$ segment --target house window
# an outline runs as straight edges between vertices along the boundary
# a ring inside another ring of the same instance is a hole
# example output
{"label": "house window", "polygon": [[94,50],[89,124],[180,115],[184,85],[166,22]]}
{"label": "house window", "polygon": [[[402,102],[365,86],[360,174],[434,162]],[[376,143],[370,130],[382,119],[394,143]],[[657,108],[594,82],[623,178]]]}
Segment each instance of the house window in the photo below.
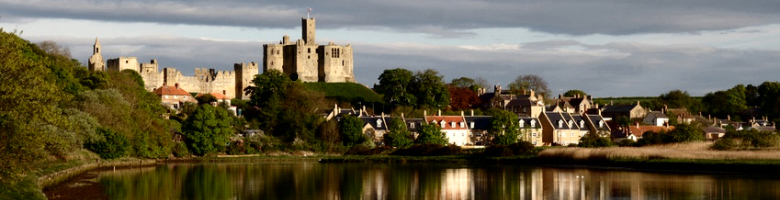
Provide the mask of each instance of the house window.
{"label": "house window", "polygon": [[558,122],[558,128],[562,128],[563,126],[563,122],[564,121],[560,120]]}
{"label": "house window", "polygon": [[558,132],[558,136],[561,137],[563,136],[562,132]]}
{"label": "house window", "polygon": [[410,128],[415,128],[415,124],[412,122],[413,123],[408,123],[410,124]]}
{"label": "house window", "polygon": [[444,120],[440,122],[440,126],[443,128],[445,128],[446,123],[445,122]]}
{"label": "house window", "polygon": [[534,132],[533,134],[532,132],[532,137],[538,137],[538,133]]}
{"label": "house window", "polygon": [[537,141],[533,141],[532,143],[533,145],[537,145]]}
{"label": "house window", "polygon": [[451,122],[451,126],[452,128],[456,128],[456,122]]}
{"label": "house window", "polygon": [[164,100],[165,99],[168,99],[169,98],[168,95],[163,95]]}
{"label": "house window", "polygon": [[532,119],[530,122],[530,125],[532,128],[536,126],[535,125],[536,121]]}
{"label": "house window", "polygon": [[174,99],[178,99],[178,95],[174,95],[173,97]]}
{"label": "house window", "polygon": [[465,133],[462,133],[462,136],[465,136]]}
{"label": "house window", "polygon": [[382,126],[382,121],[383,120],[379,119],[377,121],[377,128],[381,128]]}
{"label": "house window", "polygon": [[584,123],[584,121],[582,120],[580,120],[580,124],[579,122],[581,128],[585,126]]}
{"label": "house window", "polygon": [[604,124],[604,122],[605,121],[601,120],[599,122],[599,128],[603,128]]}
{"label": "house window", "polygon": [[475,122],[470,122],[470,127],[473,129],[475,126]]}
{"label": "house window", "polygon": [[574,133],[572,133],[574,132],[570,133],[570,137],[574,137]]}
{"label": "house window", "polygon": [[467,128],[465,126],[465,122],[460,122],[460,127],[463,128]]}
{"label": "house window", "polygon": [[520,128],[524,127],[525,122],[522,118],[520,121],[519,119],[519,127],[522,127]]}
{"label": "house window", "polygon": [[189,97],[185,96],[183,98],[184,100],[188,100],[186,99]]}

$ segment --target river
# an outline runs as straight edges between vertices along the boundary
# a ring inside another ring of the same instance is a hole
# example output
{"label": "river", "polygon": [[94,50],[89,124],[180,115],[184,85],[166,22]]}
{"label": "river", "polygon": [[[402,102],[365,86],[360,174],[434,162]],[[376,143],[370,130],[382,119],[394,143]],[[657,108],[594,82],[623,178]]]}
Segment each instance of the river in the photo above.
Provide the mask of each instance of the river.
{"label": "river", "polygon": [[221,200],[226,199],[439,199],[780,199],[780,179],[777,175],[768,176],[741,174],[681,174],[610,170],[559,168],[513,165],[483,164],[421,163],[397,164],[341,163],[319,163],[315,161],[261,161],[257,162],[215,163],[180,163],[164,164],[153,167],[94,171],[80,175],[77,179],[64,183],[45,191],[49,199],[114,199],[118,200],[163,199]]}

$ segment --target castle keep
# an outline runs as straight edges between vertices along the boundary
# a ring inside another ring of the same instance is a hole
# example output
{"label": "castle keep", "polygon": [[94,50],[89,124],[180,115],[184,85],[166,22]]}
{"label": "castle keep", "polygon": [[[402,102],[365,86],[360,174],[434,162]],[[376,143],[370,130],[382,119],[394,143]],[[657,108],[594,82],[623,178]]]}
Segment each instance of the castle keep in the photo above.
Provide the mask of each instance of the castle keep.
{"label": "castle keep", "polygon": [[316,20],[313,18],[302,18],[302,38],[294,42],[290,41],[289,36],[285,35],[279,44],[267,44],[263,46],[263,55],[264,53],[263,67],[264,71],[274,69],[283,72],[295,80],[299,79],[305,82],[355,82],[353,70],[353,53],[351,45],[340,46],[330,42],[326,45],[318,45],[316,42]]}
{"label": "castle keep", "polygon": [[[284,36],[282,41],[278,44],[267,44],[263,46],[263,71],[275,69],[288,75],[294,80],[301,80],[307,82],[355,82],[353,71],[352,49],[351,45],[341,46],[330,43],[326,45],[317,45],[315,41],[315,18],[302,18],[302,25],[303,38],[293,43],[289,41],[289,36]],[[139,63],[137,57],[119,57],[104,62],[101,53],[101,46],[97,38],[93,47],[93,54],[88,61],[88,68],[92,71],[99,71],[110,70],[114,71],[131,70],[138,72],[143,79],[147,90],[152,91],[165,85],[176,85],[182,89],[192,93],[220,93],[229,98],[235,98],[248,100],[249,96],[244,94],[244,89],[252,85],[252,81],[259,72],[259,64],[254,62],[234,64],[234,71],[218,71],[214,69],[196,68],[194,76],[186,76],[174,68],[159,69],[159,65],[156,59],[151,60],[150,63]]]}

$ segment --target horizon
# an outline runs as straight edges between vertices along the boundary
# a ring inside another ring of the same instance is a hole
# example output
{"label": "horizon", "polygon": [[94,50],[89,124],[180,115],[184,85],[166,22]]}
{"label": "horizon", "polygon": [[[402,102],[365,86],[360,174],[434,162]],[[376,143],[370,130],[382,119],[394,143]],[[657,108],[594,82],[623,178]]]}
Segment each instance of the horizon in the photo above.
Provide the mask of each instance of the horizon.
{"label": "horizon", "polygon": [[85,65],[95,39],[100,38],[105,60],[122,56],[137,57],[142,64],[157,58],[161,68],[173,67],[191,76],[196,68],[211,68],[230,71],[234,63],[262,62],[262,44],[278,42],[286,34],[293,40],[300,38],[300,18],[307,17],[307,7],[312,7],[311,17],[318,19],[317,42],[322,45],[331,42],[341,45],[351,44],[354,49],[354,74],[358,83],[371,87],[384,69],[404,68],[413,71],[433,69],[443,75],[445,82],[461,77],[487,79],[490,85],[498,84],[505,86],[519,75],[535,74],[547,81],[553,97],[573,89],[581,90],[596,98],[619,97],[652,97],[677,89],[686,91],[692,96],[702,96],[709,92],[728,89],[739,84],[759,85],[766,81],[778,81],[776,74],[780,74],[780,14],[771,9],[780,7],[780,2],[687,1],[670,4],[638,1],[619,4],[608,2],[507,2],[461,1],[442,3],[401,0],[391,2],[352,2],[354,7],[337,6],[345,2],[274,2],[236,1],[215,3],[211,1],[146,1],[98,2],[79,0],[25,2],[9,0],[0,0],[0,27],[7,31],[25,31],[20,36],[35,43],[51,40],[70,48],[72,57]]}

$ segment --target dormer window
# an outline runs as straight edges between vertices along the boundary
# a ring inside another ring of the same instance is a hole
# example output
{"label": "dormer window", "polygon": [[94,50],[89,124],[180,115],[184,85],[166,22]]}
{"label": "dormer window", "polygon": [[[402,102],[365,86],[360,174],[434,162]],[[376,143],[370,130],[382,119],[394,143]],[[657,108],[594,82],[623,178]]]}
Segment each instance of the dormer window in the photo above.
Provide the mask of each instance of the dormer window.
{"label": "dormer window", "polygon": [[470,127],[473,129],[475,126],[475,122],[470,122]]}
{"label": "dormer window", "polygon": [[574,122],[571,120],[569,120],[568,123],[569,128],[571,128],[573,126]]}
{"label": "dormer window", "polygon": [[535,127],[536,121],[532,119],[530,122],[530,125],[532,128]]}
{"label": "dormer window", "polygon": [[444,120],[440,122],[440,126],[443,128],[445,128],[446,123],[445,122]]}
{"label": "dormer window", "polygon": [[379,119],[375,122],[377,123],[377,128],[382,128],[382,121],[383,120]]}
{"label": "dormer window", "polygon": [[525,121],[522,119],[520,119],[519,122],[519,127],[523,128],[525,124]]}
{"label": "dormer window", "polygon": [[456,122],[452,122],[450,123],[452,128],[456,128]]}
{"label": "dormer window", "polygon": [[466,122],[460,122],[460,127],[462,128],[466,128],[465,123]]}
{"label": "dormer window", "polygon": [[558,123],[558,128],[562,128],[563,126],[563,120],[559,120]]}
{"label": "dormer window", "polygon": [[583,120],[580,120],[579,125],[580,123],[580,128],[584,127],[585,125]]}
{"label": "dormer window", "polygon": [[605,121],[601,120],[599,122],[599,128],[603,128],[604,124],[604,122]]}
{"label": "dormer window", "polygon": [[412,123],[409,123],[409,128],[415,128],[415,126],[414,122],[410,122]]}

